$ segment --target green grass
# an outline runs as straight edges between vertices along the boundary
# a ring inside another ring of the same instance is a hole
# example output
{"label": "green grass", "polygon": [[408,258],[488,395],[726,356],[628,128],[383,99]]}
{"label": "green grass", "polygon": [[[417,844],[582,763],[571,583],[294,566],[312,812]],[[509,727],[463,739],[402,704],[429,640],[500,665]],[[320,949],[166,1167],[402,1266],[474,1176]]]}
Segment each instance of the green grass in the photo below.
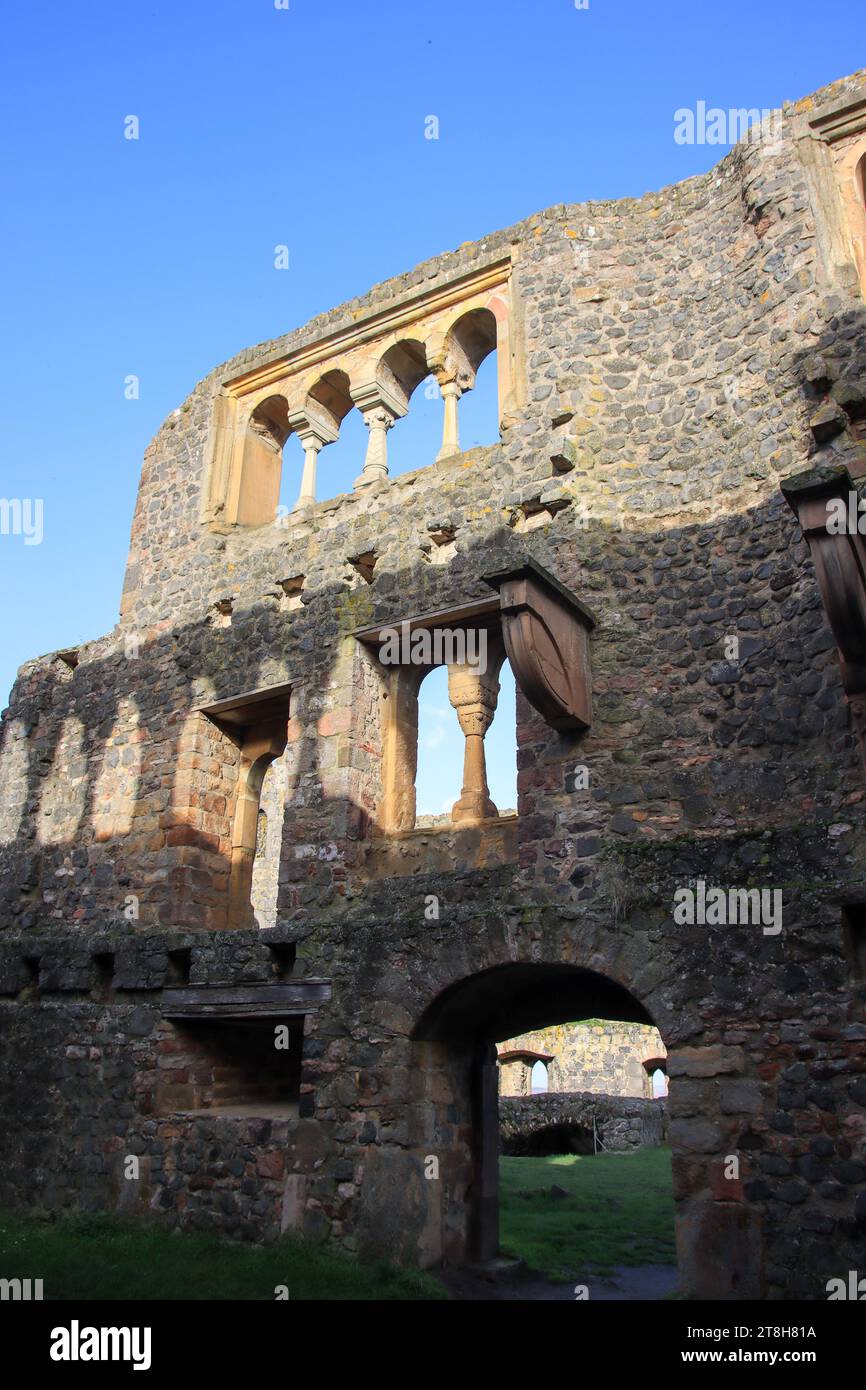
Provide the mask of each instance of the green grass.
{"label": "green grass", "polygon": [[[654,1147],[627,1153],[607,1153],[594,1156],[570,1155],[540,1158],[506,1157],[500,1158],[500,1235],[502,1252],[517,1257],[554,1279],[568,1280],[590,1271],[606,1274],[616,1265],[675,1263],[670,1155],[668,1148]],[[555,1198],[549,1194],[552,1184],[567,1190],[568,1197]]]}
{"label": "green grass", "polygon": [[384,1263],[364,1264],[320,1244],[288,1236],[268,1246],[232,1243],[204,1234],[175,1233],[157,1225],[131,1222],[105,1215],[70,1216],[49,1222],[1,1211],[0,1216],[0,1278],[43,1278],[46,1300],[153,1300],[274,1300],[276,1285],[287,1285],[290,1300],[427,1300],[447,1297],[433,1277],[417,1271],[398,1270]]}

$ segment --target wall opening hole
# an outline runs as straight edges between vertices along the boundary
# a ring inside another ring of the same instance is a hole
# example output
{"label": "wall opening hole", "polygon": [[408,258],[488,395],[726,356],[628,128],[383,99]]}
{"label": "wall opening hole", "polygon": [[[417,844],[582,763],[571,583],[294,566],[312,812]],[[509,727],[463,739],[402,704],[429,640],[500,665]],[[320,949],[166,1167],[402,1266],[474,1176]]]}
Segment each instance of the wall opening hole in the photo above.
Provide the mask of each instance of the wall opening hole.
{"label": "wall opening hole", "polygon": [[170,985],[187,985],[190,981],[192,948],[178,948],[167,951],[166,983]]}
{"label": "wall opening hole", "polygon": [[187,1022],[172,1025],[177,1047],[171,1055],[173,1066],[161,1075],[157,1095],[157,1109],[160,1114],[201,1111],[251,1117],[282,1117],[297,1114],[300,1085],[303,1027],[303,1017],[289,1017],[278,1019],[228,1019]]}
{"label": "wall opening hole", "polygon": [[115,961],[115,956],[113,952],[98,952],[93,954],[94,980],[93,995],[100,1002],[110,1002],[113,996],[113,985]]}

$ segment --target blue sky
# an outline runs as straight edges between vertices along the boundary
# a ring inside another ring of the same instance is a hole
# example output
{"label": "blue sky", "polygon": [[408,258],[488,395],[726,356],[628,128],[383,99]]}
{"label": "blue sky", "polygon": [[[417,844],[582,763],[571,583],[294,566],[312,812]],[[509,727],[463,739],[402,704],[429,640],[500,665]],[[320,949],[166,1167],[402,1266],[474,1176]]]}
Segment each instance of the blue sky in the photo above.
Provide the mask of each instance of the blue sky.
{"label": "blue sky", "polygon": [[[0,300],[5,335],[1,497],[43,500],[43,543],[25,546],[22,535],[0,535],[0,582],[5,599],[0,650],[0,702],[21,661],[101,634],[115,623],[142,451],[162,420],[213,367],[245,346],[280,334],[395,273],[554,203],[635,195],[710,168],[724,149],[674,142],[674,111],[703,99],[708,105],[772,107],[797,98],[858,67],[866,12],[860,0],[765,0],[704,7],[691,1],[591,0],[584,11],[569,0],[442,0],[423,6],[395,0],[290,0],[286,10],[267,0],[153,0],[143,4],[41,2],[7,7],[2,26]],[[439,429],[436,402],[422,410],[420,396],[390,439],[399,468]],[[464,401],[463,442],[485,437],[485,392]],[[274,269],[274,246],[288,245],[290,269]],[[139,117],[140,139],[124,139],[124,117]],[[140,378],[140,399],[124,399],[124,380]],[[438,117],[439,139],[425,139],[425,119]]]}

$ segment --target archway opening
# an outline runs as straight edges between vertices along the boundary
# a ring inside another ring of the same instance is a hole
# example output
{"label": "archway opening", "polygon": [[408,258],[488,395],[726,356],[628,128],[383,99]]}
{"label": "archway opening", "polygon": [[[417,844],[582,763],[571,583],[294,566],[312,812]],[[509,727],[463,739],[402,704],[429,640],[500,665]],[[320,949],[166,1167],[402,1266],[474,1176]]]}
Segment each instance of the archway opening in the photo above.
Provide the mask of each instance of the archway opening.
{"label": "archway opening", "polygon": [[[488,969],[450,986],[431,1003],[416,1027],[414,1038],[439,1045],[427,1052],[429,1067],[448,1073],[448,1092],[472,1136],[462,1168],[455,1166],[454,1205],[463,1204],[466,1241],[463,1257],[482,1263],[506,1258],[519,1260],[552,1280],[571,1279],[591,1285],[594,1278],[619,1277],[620,1270],[668,1269],[660,1283],[668,1293],[677,1287],[671,1157],[667,1142],[666,1105],[646,1095],[643,1061],[649,1050],[663,1057],[664,1044],[647,1009],[627,988],[605,974],[571,965],[518,963]],[[458,1216],[447,1198],[442,1210],[452,1226]]]}

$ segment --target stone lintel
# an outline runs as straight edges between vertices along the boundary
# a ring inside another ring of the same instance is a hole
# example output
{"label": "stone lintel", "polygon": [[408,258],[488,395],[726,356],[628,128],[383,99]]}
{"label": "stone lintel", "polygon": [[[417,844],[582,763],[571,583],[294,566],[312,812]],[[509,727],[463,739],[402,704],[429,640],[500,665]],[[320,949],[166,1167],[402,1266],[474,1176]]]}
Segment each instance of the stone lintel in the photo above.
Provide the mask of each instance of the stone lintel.
{"label": "stone lintel", "polygon": [[205,705],[196,706],[196,711],[227,724],[244,727],[280,717],[287,713],[288,703],[293,686],[292,682],[277,685],[247,692]]}
{"label": "stone lintel", "polygon": [[237,1019],[280,1018],[312,1012],[331,998],[330,979],[311,979],[290,982],[238,985],[214,984],[168,986],[162,991],[163,1016],[169,1019],[189,1019],[204,1018],[216,1021]]}

